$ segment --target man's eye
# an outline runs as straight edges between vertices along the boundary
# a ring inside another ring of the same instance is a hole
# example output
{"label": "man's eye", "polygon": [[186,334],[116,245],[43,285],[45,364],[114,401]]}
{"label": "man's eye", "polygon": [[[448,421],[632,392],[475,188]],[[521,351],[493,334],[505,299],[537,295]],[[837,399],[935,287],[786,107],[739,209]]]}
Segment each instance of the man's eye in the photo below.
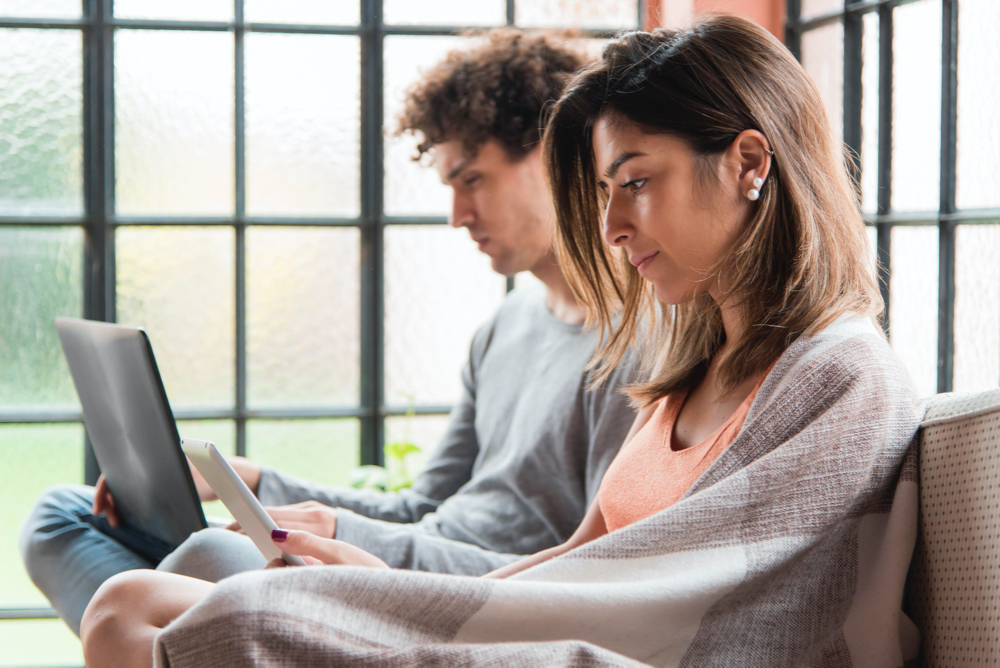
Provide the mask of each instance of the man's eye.
{"label": "man's eye", "polygon": [[479,174],[474,176],[468,177],[463,181],[466,186],[471,186],[480,181],[481,176],[480,178]]}

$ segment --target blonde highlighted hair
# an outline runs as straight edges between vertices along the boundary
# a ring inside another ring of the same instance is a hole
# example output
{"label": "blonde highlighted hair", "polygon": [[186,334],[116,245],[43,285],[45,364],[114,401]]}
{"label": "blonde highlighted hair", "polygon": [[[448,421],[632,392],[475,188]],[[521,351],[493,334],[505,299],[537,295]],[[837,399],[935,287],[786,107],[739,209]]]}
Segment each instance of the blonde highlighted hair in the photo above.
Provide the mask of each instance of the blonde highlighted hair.
{"label": "blonde highlighted hair", "polygon": [[799,335],[815,333],[847,311],[879,318],[884,307],[869,262],[868,243],[844,151],[833,138],[819,94],[799,64],[783,45],[755,24],[733,15],[715,15],[686,29],[626,33],[607,46],[601,59],[578,72],[550,113],[545,138],[545,154],[558,222],[558,253],[570,285],[588,311],[588,322],[600,329],[603,343],[594,358],[597,382],[606,378],[630,348],[638,349],[650,379],[631,387],[630,394],[640,406],[697,382],[726,339],[719,307],[706,292],[685,305],[663,305],[629,262],[624,249],[611,250],[602,239],[603,200],[598,184],[592,141],[594,125],[601,116],[633,124],[646,133],[670,135],[687,143],[703,166],[713,164],[743,130],[756,129],[766,136],[774,153],[769,174],[752,214],[715,270],[733,287],[729,295],[747,327],[739,340],[728,342],[717,363],[723,390],[734,386],[770,365]]}

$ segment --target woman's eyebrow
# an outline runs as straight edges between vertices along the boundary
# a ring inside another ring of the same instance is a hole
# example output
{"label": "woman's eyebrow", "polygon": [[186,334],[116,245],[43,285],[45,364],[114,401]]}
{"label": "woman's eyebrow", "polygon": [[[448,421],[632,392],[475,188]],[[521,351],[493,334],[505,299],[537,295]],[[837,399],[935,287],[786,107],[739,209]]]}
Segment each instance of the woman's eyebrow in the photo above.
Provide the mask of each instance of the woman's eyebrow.
{"label": "woman's eyebrow", "polygon": [[610,179],[614,177],[622,165],[627,161],[633,158],[648,155],[642,152],[627,152],[620,155],[608,168],[605,172],[605,177]]}

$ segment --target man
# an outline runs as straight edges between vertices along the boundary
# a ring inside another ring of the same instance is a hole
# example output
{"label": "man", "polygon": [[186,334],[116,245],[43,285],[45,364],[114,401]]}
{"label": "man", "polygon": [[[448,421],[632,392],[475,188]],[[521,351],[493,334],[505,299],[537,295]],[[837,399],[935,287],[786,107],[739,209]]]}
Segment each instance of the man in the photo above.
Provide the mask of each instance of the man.
{"label": "man", "polygon": [[[512,292],[495,315],[475,335],[463,374],[463,393],[452,413],[446,435],[411,489],[390,493],[323,487],[240,458],[231,459],[235,469],[268,508],[279,526],[343,540],[375,554],[393,567],[477,575],[567,540],[582,519],[635,416],[619,389],[628,380],[625,368],[599,389],[589,392],[586,366],[597,346],[597,334],[583,331],[584,313],[560,271],[553,248],[554,220],[540,155],[540,129],[544,105],[558,97],[570,75],[582,64],[578,56],[549,37],[504,30],[491,33],[480,47],[451,54],[410,91],[399,131],[420,135],[419,153],[429,154],[443,181],[454,190],[450,225],[466,229],[500,274],[531,271],[542,285]],[[36,505],[21,534],[22,555],[31,577],[75,632],[88,601],[101,583],[116,573],[133,568],[157,568],[214,581],[238,571],[264,566],[264,559],[244,536],[215,528],[197,533],[167,556],[148,549],[132,531],[118,525],[111,494],[101,482],[98,487],[62,486],[48,491]]]}

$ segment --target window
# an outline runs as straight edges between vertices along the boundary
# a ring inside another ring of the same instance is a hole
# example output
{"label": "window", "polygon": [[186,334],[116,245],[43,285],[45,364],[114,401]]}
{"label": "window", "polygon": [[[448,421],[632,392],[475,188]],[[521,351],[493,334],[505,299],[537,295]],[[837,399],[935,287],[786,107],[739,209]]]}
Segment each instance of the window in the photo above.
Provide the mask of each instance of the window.
{"label": "window", "polygon": [[[500,304],[507,286],[463,234],[444,227],[449,195],[433,171],[412,162],[413,142],[391,136],[404,88],[447,51],[468,41],[461,28],[513,24],[527,27],[572,26],[597,39],[638,23],[644,3],[585,0],[443,0],[429,4],[402,0],[115,0],[5,0],[0,0],[0,237],[0,459],[8,483],[0,494],[0,515],[7,527],[18,527],[37,495],[49,484],[96,479],[94,463],[84,455],[79,405],[51,322],[55,315],[67,315],[142,325],[148,331],[181,434],[214,440],[220,447],[324,482],[343,483],[357,463],[380,463],[382,443],[407,433],[423,447],[433,448],[442,432],[473,331]],[[6,663],[81,663],[77,642],[53,616],[24,574],[12,539],[0,544],[0,642]],[[402,417],[410,404],[418,415],[405,426]]]}
{"label": "window", "polygon": [[880,0],[864,2],[837,0],[788,0],[787,41],[817,85],[835,129],[858,158],[862,206],[877,255],[879,279],[888,308],[886,324],[892,346],[906,363],[922,393],[982,390],[1000,385],[1000,175],[993,165],[1000,156],[1000,130],[995,121],[1000,109],[1000,47],[991,30],[1000,23],[1000,5],[992,0]]}

